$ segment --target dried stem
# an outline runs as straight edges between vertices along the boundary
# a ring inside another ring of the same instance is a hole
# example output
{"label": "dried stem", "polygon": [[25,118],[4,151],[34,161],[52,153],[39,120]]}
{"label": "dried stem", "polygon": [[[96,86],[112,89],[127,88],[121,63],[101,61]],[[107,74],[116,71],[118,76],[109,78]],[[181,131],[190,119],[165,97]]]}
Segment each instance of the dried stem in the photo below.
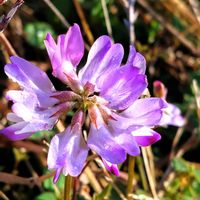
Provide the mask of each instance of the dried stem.
{"label": "dried stem", "polygon": [[200,91],[196,80],[194,79],[192,83],[194,93],[195,97],[195,101],[197,110],[197,114],[199,121],[199,128],[200,126]]}
{"label": "dried stem", "polygon": [[[113,187],[119,196],[122,200],[127,200],[127,199],[118,187],[115,183],[111,183],[113,184]],[[132,200],[132,198],[130,199]]]}
{"label": "dried stem", "polygon": [[67,29],[68,27],[69,29],[70,25],[63,15],[61,13],[50,0],[43,0],[48,6],[52,11],[58,18]]}
{"label": "dried stem", "polygon": [[73,184],[73,191],[72,200],[76,200],[77,189],[77,185],[78,179],[77,177],[74,177]]}
{"label": "dried stem", "polygon": [[[148,2],[147,0],[137,0],[138,4],[139,4],[145,9],[149,12],[150,16],[151,15],[165,28],[173,35],[178,39],[180,43],[181,43],[187,48],[194,54],[196,55],[200,55],[200,49],[196,47],[180,32],[169,23],[160,15],[154,10]],[[119,0],[120,3],[127,9],[128,9],[128,0]]]}
{"label": "dried stem", "polygon": [[155,174],[155,170],[154,159],[154,155],[153,155],[151,146],[147,146],[149,147],[146,147],[146,150],[149,163],[150,171],[151,169],[152,178],[154,182],[154,185],[156,181]]}
{"label": "dried stem", "polygon": [[106,2],[105,0],[101,0],[102,7],[105,20],[107,31],[109,35],[112,39],[113,41],[112,29],[109,15],[107,7]]}
{"label": "dried stem", "polygon": [[200,25],[200,5],[198,0],[189,0],[189,2],[193,11],[195,15],[197,20],[199,23]]}
{"label": "dried stem", "polygon": [[148,182],[146,177],[145,170],[143,165],[141,156],[137,156],[136,159],[136,161],[139,171],[142,183],[142,185],[145,191],[148,191]]}
{"label": "dried stem", "polygon": [[191,50],[193,54],[200,55],[200,49],[197,49],[183,34],[173,27],[170,23],[166,22],[162,16],[158,14],[154,10],[146,0],[138,0],[138,3],[150,13],[156,20],[160,22],[162,26],[163,26],[172,34],[186,47]]}
{"label": "dried stem", "polygon": [[94,38],[90,29],[89,24],[88,24],[86,19],[82,8],[78,0],[73,0],[73,2],[79,17],[81,21],[81,23],[83,27],[85,33],[87,37],[90,44],[91,46],[94,42]]}
{"label": "dried stem", "polygon": [[153,177],[151,171],[149,164],[148,158],[147,156],[147,152],[145,147],[142,147],[141,150],[142,150],[142,154],[144,162],[145,168],[147,175],[147,176],[149,183],[150,189],[152,193],[154,199],[157,200],[158,200],[158,195],[157,197],[156,189]]}
{"label": "dried stem", "polygon": [[14,49],[10,43],[7,39],[5,35],[2,33],[0,33],[0,42],[3,46],[7,52],[9,56],[16,55],[17,55]]}
{"label": "dried stem", "polygon": [[0,196],[2,199],[3,200],[9,200],[9,199],[1,190],[0,192]]}
{"label": "dried stem", "polygon": [[95,192],[99,193],[103,190],[102,189],[99,183],[96,179],[95,175],[94,174],[88,165],[84,170],[84,172],[89,180],[91,185]]}
{"label": "dried stem", "polygon": [[4,30],[7,26],[10,21],[18,9],[24,2],[23,0],[17,0],[12,7],[9,12],[5,15],[1,16],[0,23],[0,32],[3,32]]}
{"label": "dried stem", "polygon": [[134,24],[136,17],[134,9],[134,7],[136,0],[129,0],[129,30],[130,40],[130,44],[134,44],[135,40],[135,37]]}
{"label": "dried stem", "polygon": [[133,184],[134,174],[135,158],[133,156],[129,156],[128,165],[128,178],[127,193],[127,199],[130,200],[132,199],[133,191]]}
{"label": "dried stem", "polygon": [[73,178],[69,175],[68,174],[65,178],[64,193],[64,200],[71,200],[72,194],[72,184]]}

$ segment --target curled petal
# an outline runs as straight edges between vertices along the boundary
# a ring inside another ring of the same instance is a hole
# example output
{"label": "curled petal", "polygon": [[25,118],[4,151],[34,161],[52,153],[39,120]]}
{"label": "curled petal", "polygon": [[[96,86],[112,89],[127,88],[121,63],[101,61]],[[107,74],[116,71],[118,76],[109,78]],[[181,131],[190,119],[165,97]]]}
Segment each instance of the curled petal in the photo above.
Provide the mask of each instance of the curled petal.
{"label": "curled petal", "polygon": [[160,134],[159,134],[151,129],[147,127],[144,127],[137,129],[131,132],[132,136],[134,136],[135,140],[139,146],[143,146],[143,147],[151,145],[161,139],[161,138]]}
{"label": "curled petal", "polygon": [[21,140],[26,138],[30,136],[35,132],[31,131],[33,132],[25,132],[22,134],[20,134],[17,132],[24,128],[27,124],[27,122],[21,121],[23,122],[19,122],[15,124],[9,126],[1,130],[0,129],[0,134],[4,134],[3,135],[11,140]]}
{"label": "curled petal", "polygon": [[109,171],[113,174],[117,176],[121,175],[120,174],[119,170],[116,164],[113,164],[109,162],[104,159],[102,159],[102,160],[104,164],[104,165],[108,171]]}

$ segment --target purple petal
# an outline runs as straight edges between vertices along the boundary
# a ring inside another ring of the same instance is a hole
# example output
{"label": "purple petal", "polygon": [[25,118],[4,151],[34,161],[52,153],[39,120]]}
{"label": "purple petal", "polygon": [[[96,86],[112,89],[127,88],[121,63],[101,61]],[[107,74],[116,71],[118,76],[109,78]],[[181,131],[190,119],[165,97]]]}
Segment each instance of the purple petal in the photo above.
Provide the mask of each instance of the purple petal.
{"label": "purple petal", "polygon": [[103,162],[107,170],[111,172],[113,174],[117,176],[121,175],[120,174],[119,170],[116,164],[113,164],[109,162],[104,159],[102,159]]}
{"label": "purple petal", "polygon": [[97,130],[93,125],[91,125],[90,130],[88,137],[87,143],[89,147],[93,150],[104,159],[111,163],[116,164],[122,163],[126,158],[126,153],[124,149],[114,140],[114,138],[106,127],[102,126],[101,127],[101,128]]}
{"label": "purple petal", "polygon": [[84,53],[84,44],[80,30],[79,26],[75,23],[74,26],[70,27],[67,33],[67,34],[58,36],[58,40],[56,45],[51,35],[49,33],[47,36],[45,42],[46,47],[52,64],[53,70],[53,75],[58,78],[64,82],[66,82],[66,74],[72,78],[72,79],[76,78],[77,81],[79,79],[76,77],[76,73],[74,68],[78,65]]}
{"label": "purple petal", "polygon": [[12,100],[15,104],[16,102],[24,104],[27,107],[32,110],[36,108],[37,107],[48,108],[54,105],[59,102],[57,99],[50,97],[54,93],[50,94],[42,92],[38,92],[37,94],[33,92],[24,90],[23,91],[19,90],[11,90],[6,93],[6,97],[8,100]]}
{"label": "purple petal", "polygon": [[120,110],[124,109],[128,107],[137,99],[138,99],[147,86],[146,76],[142,75],[143,74],[138,74],[138,70],[136,68],[129,66],[123,66],[115,71],[115,72],[111,73],[104,82],[103,87],[101,90],[100,95],[108,101],[110,102],[109,106],[114,109]]}
{"label": "purple petal", "polygon": [[22,134],[18,134],[18,131],[24,128],[27,124],[27,122],[23,122],[25,121],[21,122],[20,122],[7,127],[1,130],[0,129],[0,134],[4,134],[3,135],[11,140],[21,140],[26,138],[32,135],[35,132],[26,132]]}
{"label": "purple petal", "polygon": [[57,169],[54,176],[53,181],[54,185],[58,180],[62,171],[62,168],[57,168]]}
{"label": "purple petal", "polygon": [[112,70],[120,66],[123,56],[124,52],[123,48],[121,44],[117,44],[111,45],[111,41],[109,37],[107,36],[103,36],[99,38],[98,38],[91,48],[91,49],[89,53],[87,62],[85,66],[80,70],[79,75],[79,76],[81,80],[84,85],[87,81],[93,84],[95,84],[97,79],[103,72]]}
{"label": "purple petal", "polygon": [[85,161],[88,153],[88,149],[84,140],[82,136],[81,131],[80,125],[77,124],[72,130],[70,126],[62,133],[55,135],[51,141],[49,149],[48,157],[47,161],[49,170],[50,169],[59,170],[58,172],[59,172],[61,168],[64,175],[70,174],[72,176],[78,176],[81,172],[84,166]]}
{"label": "purple petal", "polygon": [[[130,124],[135,125],[151,126],[158,125],[163,114],[163,113],[162,109],[166,107],[167,105],[167,104],[163,99],[157,98],[146,98],[142,99],[139,99],[134,102],[130,107],[121,113],[121,115],[125,117],[130,118]],[[127,123],[129,123],[128,121],[127,119]]]}
{"label": "purple petal", "polygon": [[27,91],[15,90],[11,90],[6,93],[6,97],[8,100],[12,100],[15,103],[19,103],[23,104],[28,107],[32,110],[33,109],[37,106],[38,102],[37,95],[34,93],[29,92]]}
{"label": "purple petal", "polygon": [[49,57],[52,58],[55,52],[55,50],[57,46],[51,34],[49,33],[48,32],[46,38],[44,42],[48,53]]}
{"label": "purple petal", "polygon": [[159,125],[163,126],[170,125],[176,126],[178,127],[182,127],[185,123],[185,119],[181,116],[181,112],[179,108],[176,106],[172,104],[168,103],[168,107],[164,109],[164,113],[160,122]]}
{"label": "purple petal", "polygon": [[39,131],[50,130],[51,130],[56,122],[56,119],[49,119],[48,122],[42,121],[34,121],[34,120],[30,123],[29,123],[24,127],[20,130],[19,130],[15,133],[19,134],[23,134],[28,132],[29,134],[29,132],[34,133]]}
{"label": "purple petal", "polygon": [[12,122],[20,122],[24,120],[18,116],[14,113],[8,113],[7,115],[7,119]]}
{"label": "purple petal", "polygon": [[136,53],[136,48],[135,50],[134,46],[130,46],[129,54],[127,62],[127,64],[131,64],[131,65],[140,69],[140,73],[143,74],[145,74],[146,68],[146,61],[144,57],[144,56],[137,52]]}
{"label": "purple petal", "polygon": [[[60,104],[54,107],[47,109],[43,110],[43,109],[32,110],[28,107],[25,106],[25,104],[19,103],[14,103],[12,107],[12,111],[24,120],[27,121],[31,121],[35,119],[40,120],[47,120],[56,113],[60,111],[60,109],[67,109],[68,105],[67,104],[69,103],[66,103]],[[69,106],[70,108],[70,105]]]}
{"label": "purple petal", "polygon": [[134,156],[136,156],[140,154],[140,150],[138,145],[135,140],[133,136],[129,134],[125,133],[122,133],[117,136],[115,136],[115,142],[116,140],[118,144],[125,149],[128,154]]}
{"label": "purple petal", "polygon": [[[82,36],[80,30],[79,26],[76,24],[74,24],[74,25],[70,27],[68,31],[65,35],[63,34],[58,37],[58,40],[57,45],[50,34],[47,34],[47,36],[45,42],[46,47],[50,58],[52,62],[53,68],[56,67],[55,68],[59,67],[57,64],[61,64],[59,59],[57,62],[57,63],[54,57],[59,58],[61,58],[63,62],[65,60],[71,62],[71,63],[74,67],[78,65],[80,61],[83,56],[84,52],[84,44]],[[54,54],[59,54],[59,56],[58,56]],[[55,66],[53,65],[55,64],[57,65]]]}
{"label": "purple petal", "polygon": [[18,83],[21,87],[25,88],[28,90],[39,91],[43,91],[49,93],[55,90],[51,82],[45,72],[44,72],[37,67],[31,63],[21,58],[16,56],[13,56],[9,59],[11,59],[12,64],[7,64],[5,67],[5,72],[8,76],[10,78],[14,81]]}
{"label": "purple petal", "polygon": [[132,134],[134,136],[135,140],[139,146],[147,146],[151,145],[161,139],[161,138],[160,134],[159,134],[151,129],[147,127],[142,127],[142,128],[132,131],[131,135]]}
{"label": "purple petal", "polygon": [[73,66],[77,66],[82,58],[84,53],[84,44],[80,29],[78,25],[76,24],[75,24],[71,27],[70,27],[65,37],[64,43],[61,48],[61,53],[63,58],[70,61],[71,62]]}

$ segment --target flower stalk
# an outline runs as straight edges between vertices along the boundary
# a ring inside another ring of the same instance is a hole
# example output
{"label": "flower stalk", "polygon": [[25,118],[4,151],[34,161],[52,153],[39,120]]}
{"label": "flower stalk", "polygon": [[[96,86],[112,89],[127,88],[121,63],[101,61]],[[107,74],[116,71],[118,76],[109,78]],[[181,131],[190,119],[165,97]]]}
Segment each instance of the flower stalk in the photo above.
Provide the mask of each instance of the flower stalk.
{"label": "flower stalk", "polygon": [[134,171],[135,161],[135,157],[131,156],[129,156],[128,165],[128,178],[127,193],[127,200],[132,200],[133,188]]}
{"label": "flower stalk", "polygon": [[73,177],[72,177],[69,175],[68,174],[65,178],[64,191],[64,200],[71,200],[72,198],[73,190],[72,192],[72,187]]}

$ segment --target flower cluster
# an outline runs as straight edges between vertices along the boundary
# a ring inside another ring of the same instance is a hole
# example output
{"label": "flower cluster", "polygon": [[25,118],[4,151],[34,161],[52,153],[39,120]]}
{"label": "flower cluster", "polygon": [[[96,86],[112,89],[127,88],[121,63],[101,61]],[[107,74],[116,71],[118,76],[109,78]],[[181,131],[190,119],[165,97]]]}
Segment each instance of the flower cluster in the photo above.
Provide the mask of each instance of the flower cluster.
{"label": "flower cluster", "polygon": [[[97,39],[90,49],[85,66],[77,73],[77,67],[84,54],[84,44],[79,27],[76,23],[70,28],[66,34],[59,35],[56,43],[49,33],[46,38],[45,43],[51,62],[53,70],[53,75],[69,86],[69,89],[65,91],[56,91],[46,74],[37,67],[29,62],[19,57],[11,57],[11,64],[5,65],[5,71],[9,78],[16,82],[21,86],[21,90],[9,91],[6,97],[13,102],[12,111],[14,111],[7,116],[10,121],[15,123],[0,131],[0,133],[13,140],[23,139],[33,134],[38,131],[52,129],[61,115],[65,114],[72,109],[76,110],[69,126],[61,133],[55,135],[50,143],[47,163],[49,168],[56,171],[54,181],[58,180],[60,174],[75,176],[80,174],[84,166],[89,150],[91,150],[100,156],[108,170],[118,175],[117,165],[123,162],[126,158],[126,154],[137,156],[140,152],[140,146],[147,146],[152,144],[160,139],[160,135],[152,129],[155,125],[159,125],[164,113],[165,109],[168,105],[163,98],[140,98],[142,94],[147,87],[147,79],[145,74],[146,64],[144,57],[131,46],[127,61],[123,66],[121,63],[123,58],[124,52],[123,48],[121,44],[113,44],[108,36],[102,36]],[[83,126],[87,117],[90,121],[87,134],[83,134]]]}

